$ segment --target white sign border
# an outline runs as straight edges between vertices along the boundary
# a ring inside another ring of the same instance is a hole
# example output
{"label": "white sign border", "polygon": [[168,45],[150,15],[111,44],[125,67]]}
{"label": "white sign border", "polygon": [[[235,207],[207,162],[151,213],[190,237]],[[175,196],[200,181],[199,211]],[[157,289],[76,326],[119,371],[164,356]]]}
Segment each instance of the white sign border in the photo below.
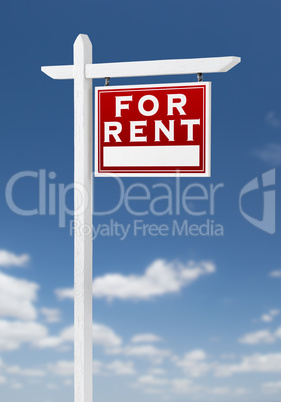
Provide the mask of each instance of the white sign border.
{"label": "white sign border", "polygon": [[[129,85],[113,86],[103,86],[95,87],[95,130],[94,134],[95,138],[95,167],[94,176],[97,177],[165,177],[211,177],[211,81],[205,81],[203,82],[192,82],[160,84]],[[204,85],[206,89],[206,120],[205,125],[206,131],[205,135],[206,140],[205,145],[205,162],[206,164],[204,173],[195,172],[197,173],[176,172],[170,173],[147,173],[143,172],[139,173],[129,173],[125,172],[119,173],[111,172],[102,173],[98,171],[98,121],[98,90],[127,89],[158,88],[184,86],[199,86]]]}

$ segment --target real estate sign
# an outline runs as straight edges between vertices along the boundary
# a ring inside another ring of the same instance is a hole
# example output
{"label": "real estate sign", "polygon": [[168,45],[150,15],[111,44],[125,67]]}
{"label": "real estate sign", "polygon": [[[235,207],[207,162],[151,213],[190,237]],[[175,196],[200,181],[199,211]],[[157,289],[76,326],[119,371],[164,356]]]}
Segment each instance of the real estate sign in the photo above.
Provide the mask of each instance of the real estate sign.
{"label": "real estate sign", "polygon": [[207,82],[201,83],[169,84],[134,86],[96,87],[95,106],[96,110],[95,129],[95,176],[101,176],[111,174],[116,174],[120,176],[210,176],[211,92],[211,83]]}

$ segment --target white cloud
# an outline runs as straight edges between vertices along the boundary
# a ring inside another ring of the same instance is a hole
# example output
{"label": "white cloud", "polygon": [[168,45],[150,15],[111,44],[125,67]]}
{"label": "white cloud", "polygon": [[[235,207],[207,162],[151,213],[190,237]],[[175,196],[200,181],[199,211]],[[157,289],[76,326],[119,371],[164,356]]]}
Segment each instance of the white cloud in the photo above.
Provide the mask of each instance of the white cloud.
{"label": "white cloud", "polygon": [[164,393],[164,390],[159,388],[145,388],[144,391],[147,394],[156,395],[160,395]]}
{"label": "white cloud", "polygon": [[142,385],[157,386],[161,386],[169,384],[169,380],[164,378],[155,377],[152,375],[146,375],[138,378],[137,382]]}
{"label": "white cloud", "polygon": [[57,385],[52,383],[48,383],[47,385],[46,383],[46,388],[49,389],[57,389],[58,388]]}
{"label": "white cloud", "polygon": [[40,324],[34,322],[30,322],[14,321],[13,322],[4,320],[0,320],[0,349],[5,351],[18,349],[22,343],[33,343],[38,341],[43,338],[47,336],[47,331],[46,327]]}
{"label": "white cloud", "polygon": [[44,349],[45,348],[56,348],[66,341],[61,337],[55,337],[47,336],[43,338],[41,338],[38,340],[34,341],[34,346]]}
{"label": "white cloud", "polygon": [[239,339],[239,342],[242,343],[250,345],[254,345],[263,343],[268,344],[273,343],[280,339],[281,339],[281,327],[280,327],[274,332],[269,331],[271,330],[262,330],[255,332],[247,334],[246,334]]}
{"label": "white cloud", "polygon": [[40,311],[45,317],[45,321],[48,323],[53,323],[60,322],[61,318],[61,313],[59,309],[41,308]]}
{"label": "white cloud", "polygon": [[280,310],[276,309],[272,309],[267,313],[262,315],[261,317],[261,321],[268,323],[268,322],[272,322],[276,316],[278,316],[280,314]]}
{"label": "white cloud", "polygon": [[281,144],[277,143],[271,143],[266,145],[263,149],[253,151],[253,155],[255,156],[264,162],[272,166],[279,166],[281,163]]}
{"label": "white cloud", "polygon": [[70,326],[61,331],[59,335],[57,336],[50,336],[48,335],[44,338],[38,340],[38,341],[34,342],[34,345],[39,348],[55,348],[60,346],[66,343],[72,343],[74,338],[74,327]]}
{"label": "white cloud", "polygon": [[262,389],[264,393],[280,393],[281,389],[281,381],[277,381],[279,382],[270,382],[262,384]]}
{"label": "white cloud", "polygon": [[147,343],[160,342],[164,340],[160,337],[154,334],[150,333],[147,333],[143,334],[138,334],[132,337],[131,342],[132,343]]}
{"label": "white cloud", "polygon": [[102,373],[103,365],[103,363],[102,362],[97,360],[93,360],[93,366],[92,364],[93,374],[98,374]]}
{"label": "white cloud", "polygon": [[275,331],[274,335],[276,338],[277,339],[281,339],[281,327],[280,327]]}
{"label": "white cloud", "polygon": [[[281,353],[261,354],[254,354],[242,357],[242,359],[238,362],[224,364],[218,361],[209,361],[206,354],[203,350],[195,350],[188,353],[181,359],[175,359],[174,362],[178,367],[181,367],[184,373],[193,378],[200,377],[209,372],[214,374],[217,377],[227,377],[239,373],[281,373]],[[237,388],[236,391],[242,393],[241,388]],[[250,392],[248,389],[246,393]],[[281,336],[281,330],[280,332],[280,338]]]}
{"label": "white cloud", "polygon": [[166,395],[173,393],[180,394],[194,394],[199,392],[203,390],[203,386],[195,384],[192,380],[184,378],[173,378],[175,379],[164,377],[155,377],[152,375],[145,375],[140,377],[139,377],[137,381],[133,386],[139,387],[143,387],[144,392],[149,393],[153,393],[157,394],[162,393]]}
{"label": "white cloud", "polygon": [[270,111],[266,116],[265,121],[271,126],[275,128],[281,127],[281,120],[279,116],[278,117],[275,111]]}
{"label": "white cloud", "polygon": [[110,371],[112,373],[116,375],[135,375],[136,373],[134,366],[134,362],[130,361],[125,362],[118,360],[113,361],[113,362],[106,365],[106,369]]}
{"label": "white cloud", "polygon": [[171,380],[172,390],[174,392],[178,394],[191,394],[196,393],[202,390],[202,387],[198,385],[195,385],[191,380],[183,378],[184,379],[180,378],[179,379],[175,379]]}
{"label": "white cloud", "polygon": [[6,384],[7,383],[7,379],[5,377],[1,376],[0,377],[0,384]]}
{"label": "white cloud", "polygon": [[128,376],[135,375],[136,371],[134,366],[134,362],[130,361],[127,361],[115,360],[109,363],[105,363],[94,359],[93,364],[93,374],[102,374],[111,375],[124,376]]}
{"label": "white cloud", "polygon": [[120,346],[122,343],[122,339],[110,328],[104,325],[95,323],[93,325],[93,340],[94,344],[103,346],[106,348],[117,346]]}
{"label": "white cloud", "polygon": [[29,377],[41,377],[46,375],[46,374],[43,370],[35,369],[24,369],[16,365],[17,366],[10,366],[6,368],[6,372],[9,374],[14,374]]}
{"label": "white cloud", "polygon": [[271,278],[281,278],[281,270],[273,270],[275,271],[271,271],[269,275]]}
{"label": "white cloud", "polygon": [[166,374],[166,370],[159,368],[152,368],[149,370],[149,374],[154,375],[152,376],[157,375],[164,375]]}
{"label": "white cloud", "polygon": [[[152,389],[154,393],[162,393],[166,395],[176,394],[189,395],[194,394],[204,396],[206,400],[207,395],[217,396],[217,397],[231,394],[232,395],[241,396],[249,394],[251,391],[245,388],[234,388],[232,389],[223,385],[216,386],[211,388],[203,384],[197,383],[192,379],[184,377],[185,378],[172,378],[169,376],[155,376],[150,373],[139,377],[135,383],[131,386],[138,387],[142,387],[145,393]],[[206,355],[205,352],[197,350],[189,353],[189,359],[198,360],[202,361],[206,359]],[[213,371],[220,363],[213,363],[210,369]],[[190,375],[190,374],[191,373],[184,373]]]}
{"label": "white cloud", "polygon": [[[98,345],[105,347],[105,348],[116,347],[120,346],[122,344],[122,340],[112,329],[107,326],[97,323],[93,323],[93,344]],[[47,336],[33,343],[39,348],[55,348],[63,345],[67,343],[73,343],[74,337],[74,327],[70,326],[61,331],[58,336]]]}
{"label": "white cloud", "polygon": [[237,388],[235,389],[234,390],[234,394],[239,396],[246,395],[250,393],[251,393],[251,391],[245,388]]}
{"label": "white cloud", "polygon": [[207,362],[207,357],[206,353],[202,350],[194,350],[184,355],[183,359],[179,360],[176,362],[177,366],[181,367],[185,373],[194,378],[203,376],[205,374],[211,370],[213,366],[212,363]]}
{"label": "white cloud", "polygon": [[4,267],[8,267],[15,266],[20,267],[25,266],[28,261],[29,263],[30,257],[28,254],[17,255],[4,249],[0,250],[0,266]]}
{"label": "white cloud", "polygon": [[22,389],[23,388],[23,384],[18,382],[14,382],[11,384],[11,388],[16,389]]}
{"label": "white cloud", "polygon": [[55,292],[56,295],[59,300],[68,299],[66,298],[73,299],[74,297],[74,289],[72,288],[65,288],[63,289],[56,289]]}
{"label": "white cloud", "polygon": [[219,377],[231,376],[236,373],[252,373],[256,372],[261,373],[281,373],[281,354],[278,353],[274,354],[255,354],[248,356],[243,357],[241,362],[236,364],[226,365],[216,365],[215,370],[215,375]]}
{"label": "white cloud", "polygon": [[[177,358],[173,359],[175,365],[181,368],[187,377],[173,379],[164,372],[155,373],[150,370],[146,375],[140,376],[134,386],[138,387],[142,386],[146,389],[156,389],[158,388],[167,393],[171,392],[185,394],[199,393],[220,396],[231,394],[238,396],[243,396],[251,393],[251,390],[241,387],[230,389],[224,385],[220,385],[210,388],[205,385],[196,383],[189,377],[197,378],[202,376],[207,373],[211,373],[217,377],[226,377],[241,373],[248,374],[258,373],[269,374],[274,374],[281,373],[281,354],[277,353],[265,354],[256,354],[245,356],[238,362],[229,364],[223,364],[218,361],[210,361],[204,350],[193,350],[185,355],[182,359]],[[281,388],[281,382],[269,383],[263,386],[267,389],[272,389]]]}
{"label": "white cloud", "polygon": [[172,354],[170,350],[157,348],[155,346],[151,345],[139,345],[137,346],[131,346],[112,348],[107,350],[108,355],[109,354],[116,355],[122,354],[121,355],[137,357],[143,358],[143,357],[147,358],[151,360],[155,363],[160,363],[162,362],[164,358],[170,357],[173,355]]}
{"label": "white cloud", "polygon": [[60,376],[73,376],[74,370],[74,362],[72,361],[58,361],[57,363],[51,364],[48,365],[48,369],[52,374]]}
{"label": "white cloud", "polygon": [[[118,273],[111,274],[107,274],[102,277],[98,277],[93,282],[93,294],[95,298],[105,298],[110,301],[115,299],[126,300],[147,300],[170,293],[178,293],[183,287],[188,285],[197,280],[203,276],[215,273],[216,269],[213,263],[204,261],[197,263],[190,261],[186,265],[176,262],[169,262],[158,259],[151,264],[145,271],[143,275],[130,275],[126,276]],[[69,298],[73,298],[73,289],[57,289],[56,293],[59,299]]]}
{"label": "white cloud", "polygon": [[248,344],[250,345],[254,345],[262,343],[273,343],[275,340],[275,336],[268,330],[262,330],[260,331],[255,332],[247,334],[246,334],[242,337],[239,340],[240,343]]}
{"label": "white cloud", "polygon": [[32,320],[36,318],[36,310],[33,304],[36,300],[39,287],[37,284],[29,281],[12,277],[0,272],[0,316],[10,317],[17,318],[25,320]]}
{"label": "white cloud", "polygon": [[209,393],[213,395],[218,395],[216,396],[222,395],[226,395],[230,393],[232,391],[229,388],[225,387],[214,387],[216,388],[209,389],[208,392]]}
{"label": "white cloud", "polygon": [[[94,359],[93,364],[93,374],[101,374],[101,373],[105,374],[123,376],[128,376],[135,375],[136,373],[133,361],[125,361],[115,360],[109,363],[105,363]],[[62,360],[55,363],[49,364],[47,367],[49,372],[53,373],[55,375],[63,376],[68,377],[73,376],[74,372],[74,361],[69,361]]]}
{"label": "white cloud", "polygon": [[261,317],[261,321],[264,322],[269,323],[267,322],[271,322],[273,321],[273,317],[271,315],[267,314],[263,314]]}

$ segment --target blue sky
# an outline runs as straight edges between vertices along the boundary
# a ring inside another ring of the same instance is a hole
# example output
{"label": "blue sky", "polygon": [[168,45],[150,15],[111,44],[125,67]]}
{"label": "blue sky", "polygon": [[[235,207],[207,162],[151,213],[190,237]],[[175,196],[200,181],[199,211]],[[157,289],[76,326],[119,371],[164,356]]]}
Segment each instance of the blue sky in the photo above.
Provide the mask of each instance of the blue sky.
{"label": "blue sky", "polygon": [[[193,211],[207,210],[204,216],[193,216],[182,209],[180,214],[133,216],[123,205],[113,215],[93,217],[95,226],[109,224],[110,218],[122,225],[132,224],[139,218],[146,224],[166,224],[171,229],[168,236],[134,236],[131,229],[123,241],[117,236],[98,236],[94,243],[93,325],[94,329],[94,400],[98,402],[157,400],[277,402],[281,402],[281,299],[280,213],[281,119],[279,70],[281,59],[279,50],[281,5],[278,1],[160,1],[68,1],[42,3],[31,1],[16,4],[5,2],[1,4],[0,27],[2,37],[0,146],[0,391],[1,399],[13,402],[56,402],[73,399],[73,301],[70,294],[73,284],[73,239],[69,230],[71,217],[66,217],[66,228],[59,228],[59,215],[21,216],[12,211],[4,195],[10,178],[20,172],[56,172],[55,179],[47,179],[47,195],[51,184],[57,189],[73,182],[73,81],[53,81],[39,71],[42,65],[72,64],[72,44],[79,33],[87,33],[93,44],[94,63],[108,62],[226,56],[240,56],[243,62],[228,73],[204,75],[204,80],[212,82],[212,177],[199,179],[183,178],[180,182],[182,189],[193,183],[201,183],[209,193],[210,185],[224,185],[216,192],[214,216],[209,213],[209,202],[195,201],[189,205]],[[239,210],[239,193],[247,183],[257,177],[260,189],[244,196],[242,206],[248,215],[261,221],[263,212],[262,174],[268,172],[275,180],[276,212],[272,202],[267,205],[270,211],[267,226],[273,221],[277,226],[274,234],[259,229],[244,218]],[[14,186],[13,199],[22,209],[38,208],[38,178],[26,176]],[[119,198],[119,187],[114,179],[96,178],[94,186],[95,205],[98,210],[115,206]],[[223,236],[172,235],[173,222],[203,225],[208,220],[223,227]],[[196,76],[157,77],[112,79],[110,85],[195,82]],[[158,195],[153,185],[164,182],[175,193],[175,178],[138,178],[137,182],[147,187],[153,200]],[[148,208],[150,204],[136,201],[131,204],[138,213]],[[124,177],[123,184],[127,190],[137,180]],[[69,192],[66,203],[71,208],[73,195]],[[104,85],[104,80],[95,80],[93,85]]]}

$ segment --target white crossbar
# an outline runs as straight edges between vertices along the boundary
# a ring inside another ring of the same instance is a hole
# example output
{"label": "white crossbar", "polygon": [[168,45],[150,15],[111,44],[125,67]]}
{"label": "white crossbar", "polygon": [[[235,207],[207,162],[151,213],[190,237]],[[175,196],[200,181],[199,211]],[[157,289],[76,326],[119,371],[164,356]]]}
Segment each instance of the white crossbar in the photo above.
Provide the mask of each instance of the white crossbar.
{"label": "white crossbar", "polygon": [[[111,78],[124,77],[150,76],[173,75],[205,73],[226,72],[241,62],[241,57],[228,56],[230,57],[220,57],[208,58],[190,59],[164,60],[132,62],[87,64],[85,64],[85,74],[86,78],[93,79],[109,77]],[[53,79],[72,79],[74,75],[73,65],[67,65],[65,66],[47,66],[41,68],[42,71]]]}

